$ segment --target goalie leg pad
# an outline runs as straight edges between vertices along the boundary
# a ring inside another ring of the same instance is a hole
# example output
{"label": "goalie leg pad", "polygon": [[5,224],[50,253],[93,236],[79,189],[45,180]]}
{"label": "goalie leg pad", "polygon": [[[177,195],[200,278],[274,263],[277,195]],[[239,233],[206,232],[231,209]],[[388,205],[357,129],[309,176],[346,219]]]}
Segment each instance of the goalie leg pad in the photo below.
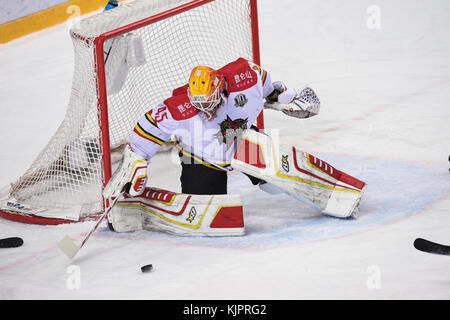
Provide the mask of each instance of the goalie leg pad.
{"label": "goalie leg pad", "polygon": [[146,188],[142,195],[135,197],[128,197],[118,202],[109,215],[113,215],[110,220],[115,231],[122,232],[138,230],[149,230],[166,232],[179,235],[194,236],[240,236],[245,234],[242,201],[240,195],[195,195],[179,193],[175,193],[165,190],[150,188]]}
{"label": "goalie leg pad", "polygon": [[120,232],[129,232],[143,230],[142,220],[142,216],[141,211],[136,209],[132,207],[120,205],[120,201],[118,201],[114,207],[113,207],[108,215],[108,222],[110,227],[113,231]]}
{"label": "goalie leg pad", "polygon": [[103,192],[103,198],[110,199],[118,196],[125,185],[130,182],[131,184],[129,190],[127,190],[127,194],[134,196],[143,193],[147,179],[147,161],[143,157],[132,151],[129,145],[127,143],[123,151],[122,161],[114,173]]}
{"label": "goalie leg pad", "polygon": [[233,168],[266,181],[280,188],[290,195],[306,203],[324,214],[342,218],[356,216],[363,190],[367,184],[337,169],[318,158],[306,152],[299,150],[292,146],[286,146],[276,143],[266,134],[248,130],[241,139],[231,164]]}

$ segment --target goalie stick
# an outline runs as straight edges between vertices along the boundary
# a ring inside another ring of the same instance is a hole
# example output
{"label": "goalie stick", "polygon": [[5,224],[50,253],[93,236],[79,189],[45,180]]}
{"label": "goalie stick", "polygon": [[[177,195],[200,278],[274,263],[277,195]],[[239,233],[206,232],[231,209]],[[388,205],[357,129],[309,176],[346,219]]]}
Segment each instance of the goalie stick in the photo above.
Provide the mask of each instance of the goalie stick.
{"label": "goalie stick", "polygon": [[419,238],[417,238],[414,242],[414,247],[419,250],[425,252],[435,254],[446,255],[450,255],[450,246],[445,245],[433,242],[425,239]]}
{"label": "goalie stick", "polygon": [[85,244],[91,236],[97,229],[100,224],[114,206],[118,200],[124,194],[131,184],[127,182],[121,190],[120,194],[116,197],[112,201],[98,220],[95,225],[84,238],[78,247],[73,240],[67,235],[58,243],[58,247],[70,258],[73,258],[77,253]]}
{"label": "goalie stick", "polygon": [[19,237],[9,237],[11,238],[6,238],[0,239],[0,248],[13,248],[20,247],[23,243],[23,239]]}

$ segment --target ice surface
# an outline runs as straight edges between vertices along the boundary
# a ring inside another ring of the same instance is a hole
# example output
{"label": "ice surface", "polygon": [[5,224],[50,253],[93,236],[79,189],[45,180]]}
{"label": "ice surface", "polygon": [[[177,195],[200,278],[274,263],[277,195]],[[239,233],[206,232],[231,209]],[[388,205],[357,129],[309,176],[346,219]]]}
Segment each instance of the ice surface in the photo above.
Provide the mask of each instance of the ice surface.
{"label": "ice surface", "polygon": [[[101,227],[72,261],[58,249],[57,244],[66,234],[79,242],[95,222],[55,226],[36,226],[0,220],[0,237],[20,236],[25,240],[22,247],[0,251],[0,299],[378,299],[450,299],[449,258],[420,252],[413,247],[414,238],[421,237],[446,244],[450,244],[450,178],[448,157],[450,152],[450,74],[449,1],[436,0],[431,3],[404,0],[377,1],[381,29],[371,29],[372,1],[259,0],[259,12],[262,65],[272,73],[272,80],[283,80],[288,86],[297,87],[307,84],[314,88],[323,103],[319,116],[304,120],[290,118],[271,110],[265,112],[266,127],[296,146],[367,182],[368,186],[360,208],[361,216],[356,220],[343,220],[323,216],[301,203],[284,195],[270,196],[255,188],[239,172],[230,176],[229,192],[242,194],[245,206],[245,222],[247,233],[244,237],[222,238],[180,237],[148,231],[118,234]],[[73,65],[72,47],[66,23],[0,46],[0,136],[0,186],[5,186],[23,173],[46,144],[64,116],[70,93]],[[150,185],[178,191],[178,166],[167,160],[171,153],[157,155],[151,166]],[[147,263],[155,266],[152,272],[143,274],[139,268]],[[79,287],[72,284],[76,269],[80,278]]]}

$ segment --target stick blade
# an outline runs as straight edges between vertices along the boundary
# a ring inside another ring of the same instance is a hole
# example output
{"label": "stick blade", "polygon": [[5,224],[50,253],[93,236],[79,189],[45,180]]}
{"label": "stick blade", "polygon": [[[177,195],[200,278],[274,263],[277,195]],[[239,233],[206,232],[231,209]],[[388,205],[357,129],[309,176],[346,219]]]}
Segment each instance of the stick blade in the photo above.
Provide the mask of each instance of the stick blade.
{"label": "stick blade", "polygon": [[58,244],[58,246],[69,258],[73,258],[76,254],[78,252],[79,248],[73,241],[70,237],[66,235]]}
{"label": "stick blade", "polygon": [[12,237],[8,238],[0,239],[0,248],[14,248],[22,246],[23,244],[24,243],[22,238],[18,237]]}
{"label": "stick blade", "polygon": [[446,255],[450,255],[450,246],[448,246],[436,243],[433,242],[425,239],[419,238],[417,238],[414,242],[414,247],[418,250],[429,253],[435,254]]}

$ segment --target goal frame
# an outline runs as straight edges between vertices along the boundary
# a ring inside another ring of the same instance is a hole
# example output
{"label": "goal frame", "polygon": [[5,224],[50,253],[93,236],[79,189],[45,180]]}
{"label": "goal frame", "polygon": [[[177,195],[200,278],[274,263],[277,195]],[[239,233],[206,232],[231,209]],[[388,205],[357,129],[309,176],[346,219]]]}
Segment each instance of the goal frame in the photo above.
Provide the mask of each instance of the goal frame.
{"label": "goal frame", "polygon": [[[215,0],[194,0],[129,24],[103,33],[93,39],[95,49],[94,54],[96,77],[97,110],[100,130],[99,145],[102,156],[102,168],[101,175],[103,187],[108,183],[112,175],[112,168],[110,138],[109,129],[108,104],[106,82],[105,64],[103,50],[104,43],[109,39],[122,35],[165,19],[204,5],[214,1]],[[32,214],[22,214],[15,211],[11,212],[0,209],[0,216],[9,220],[31,224],[54,225],[78,222],[86,219],[81,218],[77,221],[60,218],[55,218],[43,217]],[[257,0],[249,0],[250,8],[251,40],[252,46],[253,62],[260,65],[260,50],[258,21]],[[257,118],[257,125],[260,129],[264,129],[264,123],[263,110]],[[71,36],[83,41],[88,41],[88,39],[72,30],[70,32]],[[108,204],[104,198],[102,211],[99,215],[103,212]]]}

